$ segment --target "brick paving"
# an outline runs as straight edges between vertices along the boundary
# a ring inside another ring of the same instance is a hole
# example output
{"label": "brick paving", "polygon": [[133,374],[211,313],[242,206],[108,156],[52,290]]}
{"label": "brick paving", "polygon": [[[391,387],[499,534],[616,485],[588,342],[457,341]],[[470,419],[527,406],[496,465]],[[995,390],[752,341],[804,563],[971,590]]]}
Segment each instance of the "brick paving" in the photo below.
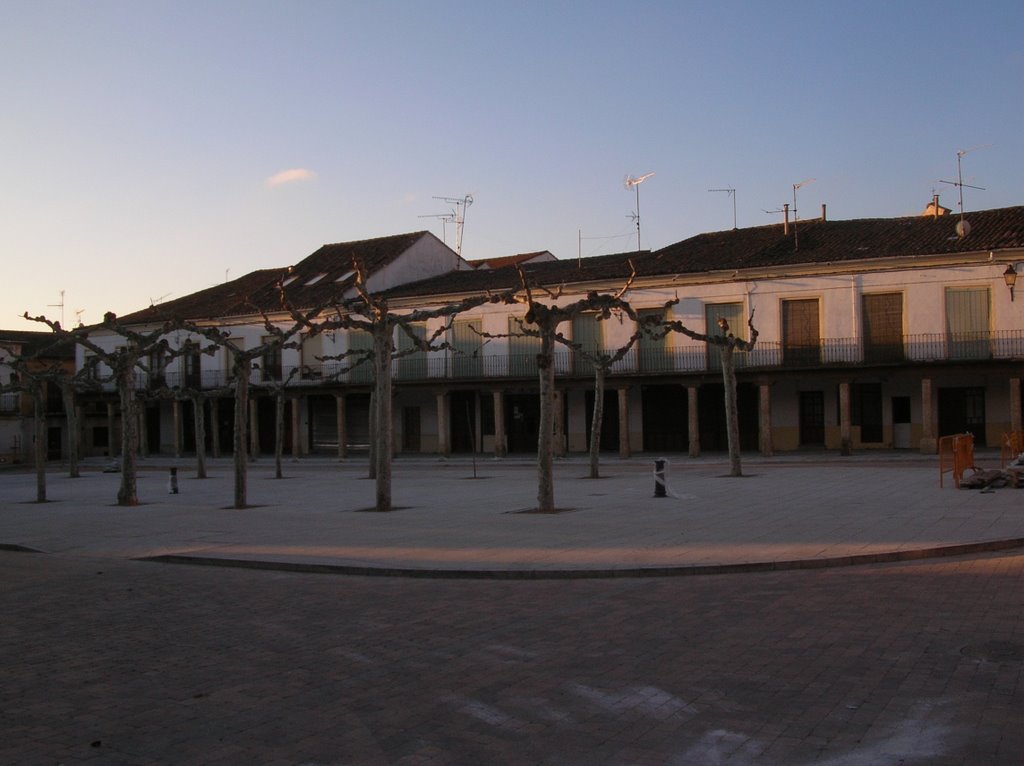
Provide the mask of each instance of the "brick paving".
{"label": "brick paving", "polygon": [[274,571],[175,566],[68,554],[38,554],[0,550],[1,764],[33,764],[741,764],[857,766],[872,764],[1021,764],[1024,757],[1024,553],[1012,552],[848,568],[675,578],[523,581],[346,577]]}

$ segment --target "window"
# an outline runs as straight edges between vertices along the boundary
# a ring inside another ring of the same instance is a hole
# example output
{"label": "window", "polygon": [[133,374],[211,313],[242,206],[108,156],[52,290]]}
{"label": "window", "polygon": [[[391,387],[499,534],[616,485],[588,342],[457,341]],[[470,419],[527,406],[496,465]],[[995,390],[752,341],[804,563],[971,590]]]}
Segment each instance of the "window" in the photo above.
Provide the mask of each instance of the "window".
{"label": "window", "polygon": [[988,287],[977,288],[947,288],[945,292],[946,302],[946,319],[947,337],[950,359],[968,359],[987,358],[990,354],[989,342],[990,320],[990,296]]}
{"label": "window", "polygon": [[161,350],[155,350],[150,353],[148,359],[149,377],[150,385],[155,388],[159,388],[165,386],[165,356]]}
{"label": "window", "polygon": [[373,363],[372,359],[373,345],[373,337],[370,332],[358,329],[351,329],[348,334],[348,352],[354,352],[345,357],[343,363],[347,368],[351,368],[348,374],[349,380],[353,382],[370,382],[373,378]]}
{"label": "window", "polygon": [[301,366],[300,374],[302,379],[309,380],[321,379],[323,372],[323,363],[319,357],[323,357],[323,335],[317,334],[312,336],[306,335],[302,337],[300,352]]}
{"label": "window", "polygon": [[202,387],[201,376],[201,355],[198,349],[191,349],[184,356],[184,384],[186,388],[198,389]]}
{"label": "window", "polygon": [[451,333],[451,343],[456,352],[453,356],[453,374],[457,377],[477,376],[482,374],[482,341],[479,333],[481,329],[481,319],[458,320],[453,323]]}
{"label": "window", "polygon": [[862,323],[865,362],[891,362],[902,361],[904,357],[903,340],[903,297],[901,293],[881,293],[862,295]]}
{"label": "window", "polygon": [[[744,319],[743,304],[738,302],[732,303],[710,304],[705,305],[706,327],[706,334],[710,336],[731,334],[740,339],[746,339],[746,324]],[[707,370],[721,370],[722,347],[708,342],[706,351],[707,365]],[[721,330],[720,323],[723,319],[729,327],[727,331]],[[734,354],[734,362],[739,363],[739,356]]]}
{"label": "window", "polygon": [[508,317],[509,346],[509,374],[515,376],[536,375],[538,371],[537,357],[541,349],[541,339],[535,336],[523,335],[524,331],[537,330],[536,325],[526,323],[523,317]]}
{"label": "window", "polygon": [[260,340],[264,345],[271,344],[263,351],[261,359],[261,379],[264,381],[279,381],[282,377],[282,350],[280,345],[276,341],[275,336],[265,336]]}
{"label": "window", "polygon": [[[671,369],[673,365],[668,353],[667,336],[661,327],[646,327],[639,338],[637,348],[638,371],[661,371]],[[664,320],[665,314],[664,309],[647,309],[636,312],[641,319],[650,317],[655,318],[660,322]]]}
{"label": "window", "polygon": [[577,374],[591,374],[594,370],[593,362],[586,358],[585,354],[593,355],[597,352],[603,351],[603,324],[599,319],[599,314],[595,312],[588,312],[572,317],[572,341],[580,346],[580,351],[573,350],[573,371]]}
{"label": "window", "polygon": [[[397,349],[400,354],[397,373],[399,378],[410,379],[422,379],[427,377],[427,352],[422,350],[405,329],[399,327],[397,331]],[[426,323],[418,322],[408,325],[408,329],[418,342],[425,342],[427,337]]]}
{"label": "window", "polygon": [[783,364],[800,366],[820,364],[821,348],[819,322],[819,299],[782,300],[783,360]]}

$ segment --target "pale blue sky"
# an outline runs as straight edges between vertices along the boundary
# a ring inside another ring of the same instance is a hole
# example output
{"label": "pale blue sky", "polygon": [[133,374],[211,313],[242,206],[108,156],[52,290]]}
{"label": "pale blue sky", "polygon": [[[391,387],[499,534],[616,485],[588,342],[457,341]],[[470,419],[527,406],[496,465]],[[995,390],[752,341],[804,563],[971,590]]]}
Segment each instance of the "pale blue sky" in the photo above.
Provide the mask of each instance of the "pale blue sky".
{"label": "pale blue sky", "polygon": [[[957,150],[985,146],[963,157],[964,180],[987,190],[965,190],[965,210],[1024,204],[1024,4],[1006,2],[446,2],[67,2],[0,0],[0,254],[0,328],[29,327],[16,318],[25,310],[57,317],[61,289],[65,291],[65,321],[98,321],[106,309],[124,313],[261,268],[295,263],[322,244],[427,229],[442,237],[441,220],[423,217],[449,209],[431,197],[475,195],[466,217],[463,256],[475,259],[550,248],[560,258],[575,258],[581,229],[584,255],[635,249],[634,194],[623,189],[623,176],[655,172],[640,188],[643,248],[658,248],[699,232],[732,228],[732,200],[708,189],[735,186],[740,227],[780,220],[764,213],[792,200],[792,184],[814,177],[797,197],[801,217],[816,217],[825,202],[831,218],[885,217],[919,213],[936,190],[956,210],[955,176]],[[293,182],[269,185],[267,179],[290,168],[312,171]]]}

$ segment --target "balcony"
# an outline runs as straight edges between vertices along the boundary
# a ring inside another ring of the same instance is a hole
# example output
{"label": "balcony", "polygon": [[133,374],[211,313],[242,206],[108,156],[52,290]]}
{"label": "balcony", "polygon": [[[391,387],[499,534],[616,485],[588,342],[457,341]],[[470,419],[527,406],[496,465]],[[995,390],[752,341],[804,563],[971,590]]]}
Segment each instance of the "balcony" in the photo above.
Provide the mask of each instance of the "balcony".
{"label": "balcony", "polygon": [[[738,371],[783,371],[871,366],[925,365],[968,360],[1024,360],[1024,331],[1002,331],[949,336],[940,333],[903,336],[902,343],[866,344],[859,338],[822,339],[818,344],[797,347],[779,342],[759,340],[752,351],[735,351],[734,360]],[[538,370],[536,353],[462,355],[442,352],[401,357],[391,363],[395,383],[462,380],[536,380]],[[701,373],[721,370],[720,350],[700,344],[632,349],[608,371],[610,376],[623,377]],[[257,369],[250,371],[250,384],[256,389],[272,387],[283,375],[291,389],[336,385],[366,385],[373,382],[373,366],[369,360],[353,367],[338,361],[294,367],[283,366],[273,379],[264,379],[268,371]],[[208,369],[183,381],[180,373],[169,372],[150,378],[142,372],[136,378],[136,387],[153,391],[197,388],[208,391],[230,388],[234,383],[230,370]],[[556,376],[563,379],[588,378],[594,374],[593,362],[567,349],[556,350],[554,364]],[[115,391],[113,381],[102,381],[103,390]]]}

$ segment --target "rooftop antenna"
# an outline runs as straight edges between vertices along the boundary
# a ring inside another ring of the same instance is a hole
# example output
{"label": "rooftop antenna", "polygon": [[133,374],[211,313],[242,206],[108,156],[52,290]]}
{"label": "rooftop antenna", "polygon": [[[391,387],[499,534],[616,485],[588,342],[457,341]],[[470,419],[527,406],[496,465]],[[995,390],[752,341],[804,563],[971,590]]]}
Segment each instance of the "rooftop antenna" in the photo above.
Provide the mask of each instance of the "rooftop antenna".
{"label": "rooftop antenna", "polygon": [[171,294],[167,293],[157,298],[150,298],[150,306],[154,306],[161,302]]}
{"label": "rooftop antenna", "polygon": [[442,222],[443,243],[447,244],[446,235],[446,224],[456,221],[456,216],[454,212],[448,212],[450,213],[421,215],[418,218],[431,218],[440,219]]}
{"label": "rooftop antenna", "polygon": [[56,304],[46,304],[50,307],[59,307],[61,311],[60,321],[62,328],[64,325],[64,309],[65,303],[64,298],[65,294],[65,290],[61,289],[59,293],[60,295],[60,302]]}
{"label": "rooftop antenna", "polygon": [[985,190],[985,188],[964,183],[962,177],[961,161],[962,157],[971,152],[981,149],[987,148],[991,145],[980,145],[970,149],[957,151],[957,181],[952,181],[940,180],[940,182],[956,186],[959,192],[959,203],[960,220],[957,225],[956,230],[958,238],[962,239],[968,235],[970,231],[970,225],[964,219],[963,188],[966,187],[979,190]]}
{"label": "rooftop antenna", "polygon": [[797,201],[797,190],[806,185],[815,181],[814,177],[798,183],[793,184],[793,221],[794,243],[794,250],[799,250],[798,233],[798,228],[797,224],[798,220]]}
{"label": "rooftop antenna", "polygon": [[733,229],[736,230],[737,228],[736,203],[735,188],[729,187],[724,188],[714,189],[709,189],[708,192],[724,192],[732,197],[733,207],[733,214],[734,222]]}
{"label": "rooftop antenna", "polygon": [[80,327],[83,325],[82,318],[81,318],[85,310],[84,308],[75,310],[76,321],[76,325]]}
{"label": "rooftop antenna", "polygon": [[624,185],[625,189],[635,188],[636,192],[636,212],[630,215],[635,221],[637,229],[638,254],[641,250],[640,231],[640,215],[639,192],[639,185],[648,178],[656,174],[653,172],[649,172],[637,178],[627,175],[624,180]]}
{"label": "rooftop antenna", "polygon": [[452,213],[453,219],[456,226],[456,245],[455,250],[457,254],[461,256],[466,209],[473,204],[474,199],[472,194],[467,194],[460,198],[436,196],[432,198],[440,200],[454,206]]}

